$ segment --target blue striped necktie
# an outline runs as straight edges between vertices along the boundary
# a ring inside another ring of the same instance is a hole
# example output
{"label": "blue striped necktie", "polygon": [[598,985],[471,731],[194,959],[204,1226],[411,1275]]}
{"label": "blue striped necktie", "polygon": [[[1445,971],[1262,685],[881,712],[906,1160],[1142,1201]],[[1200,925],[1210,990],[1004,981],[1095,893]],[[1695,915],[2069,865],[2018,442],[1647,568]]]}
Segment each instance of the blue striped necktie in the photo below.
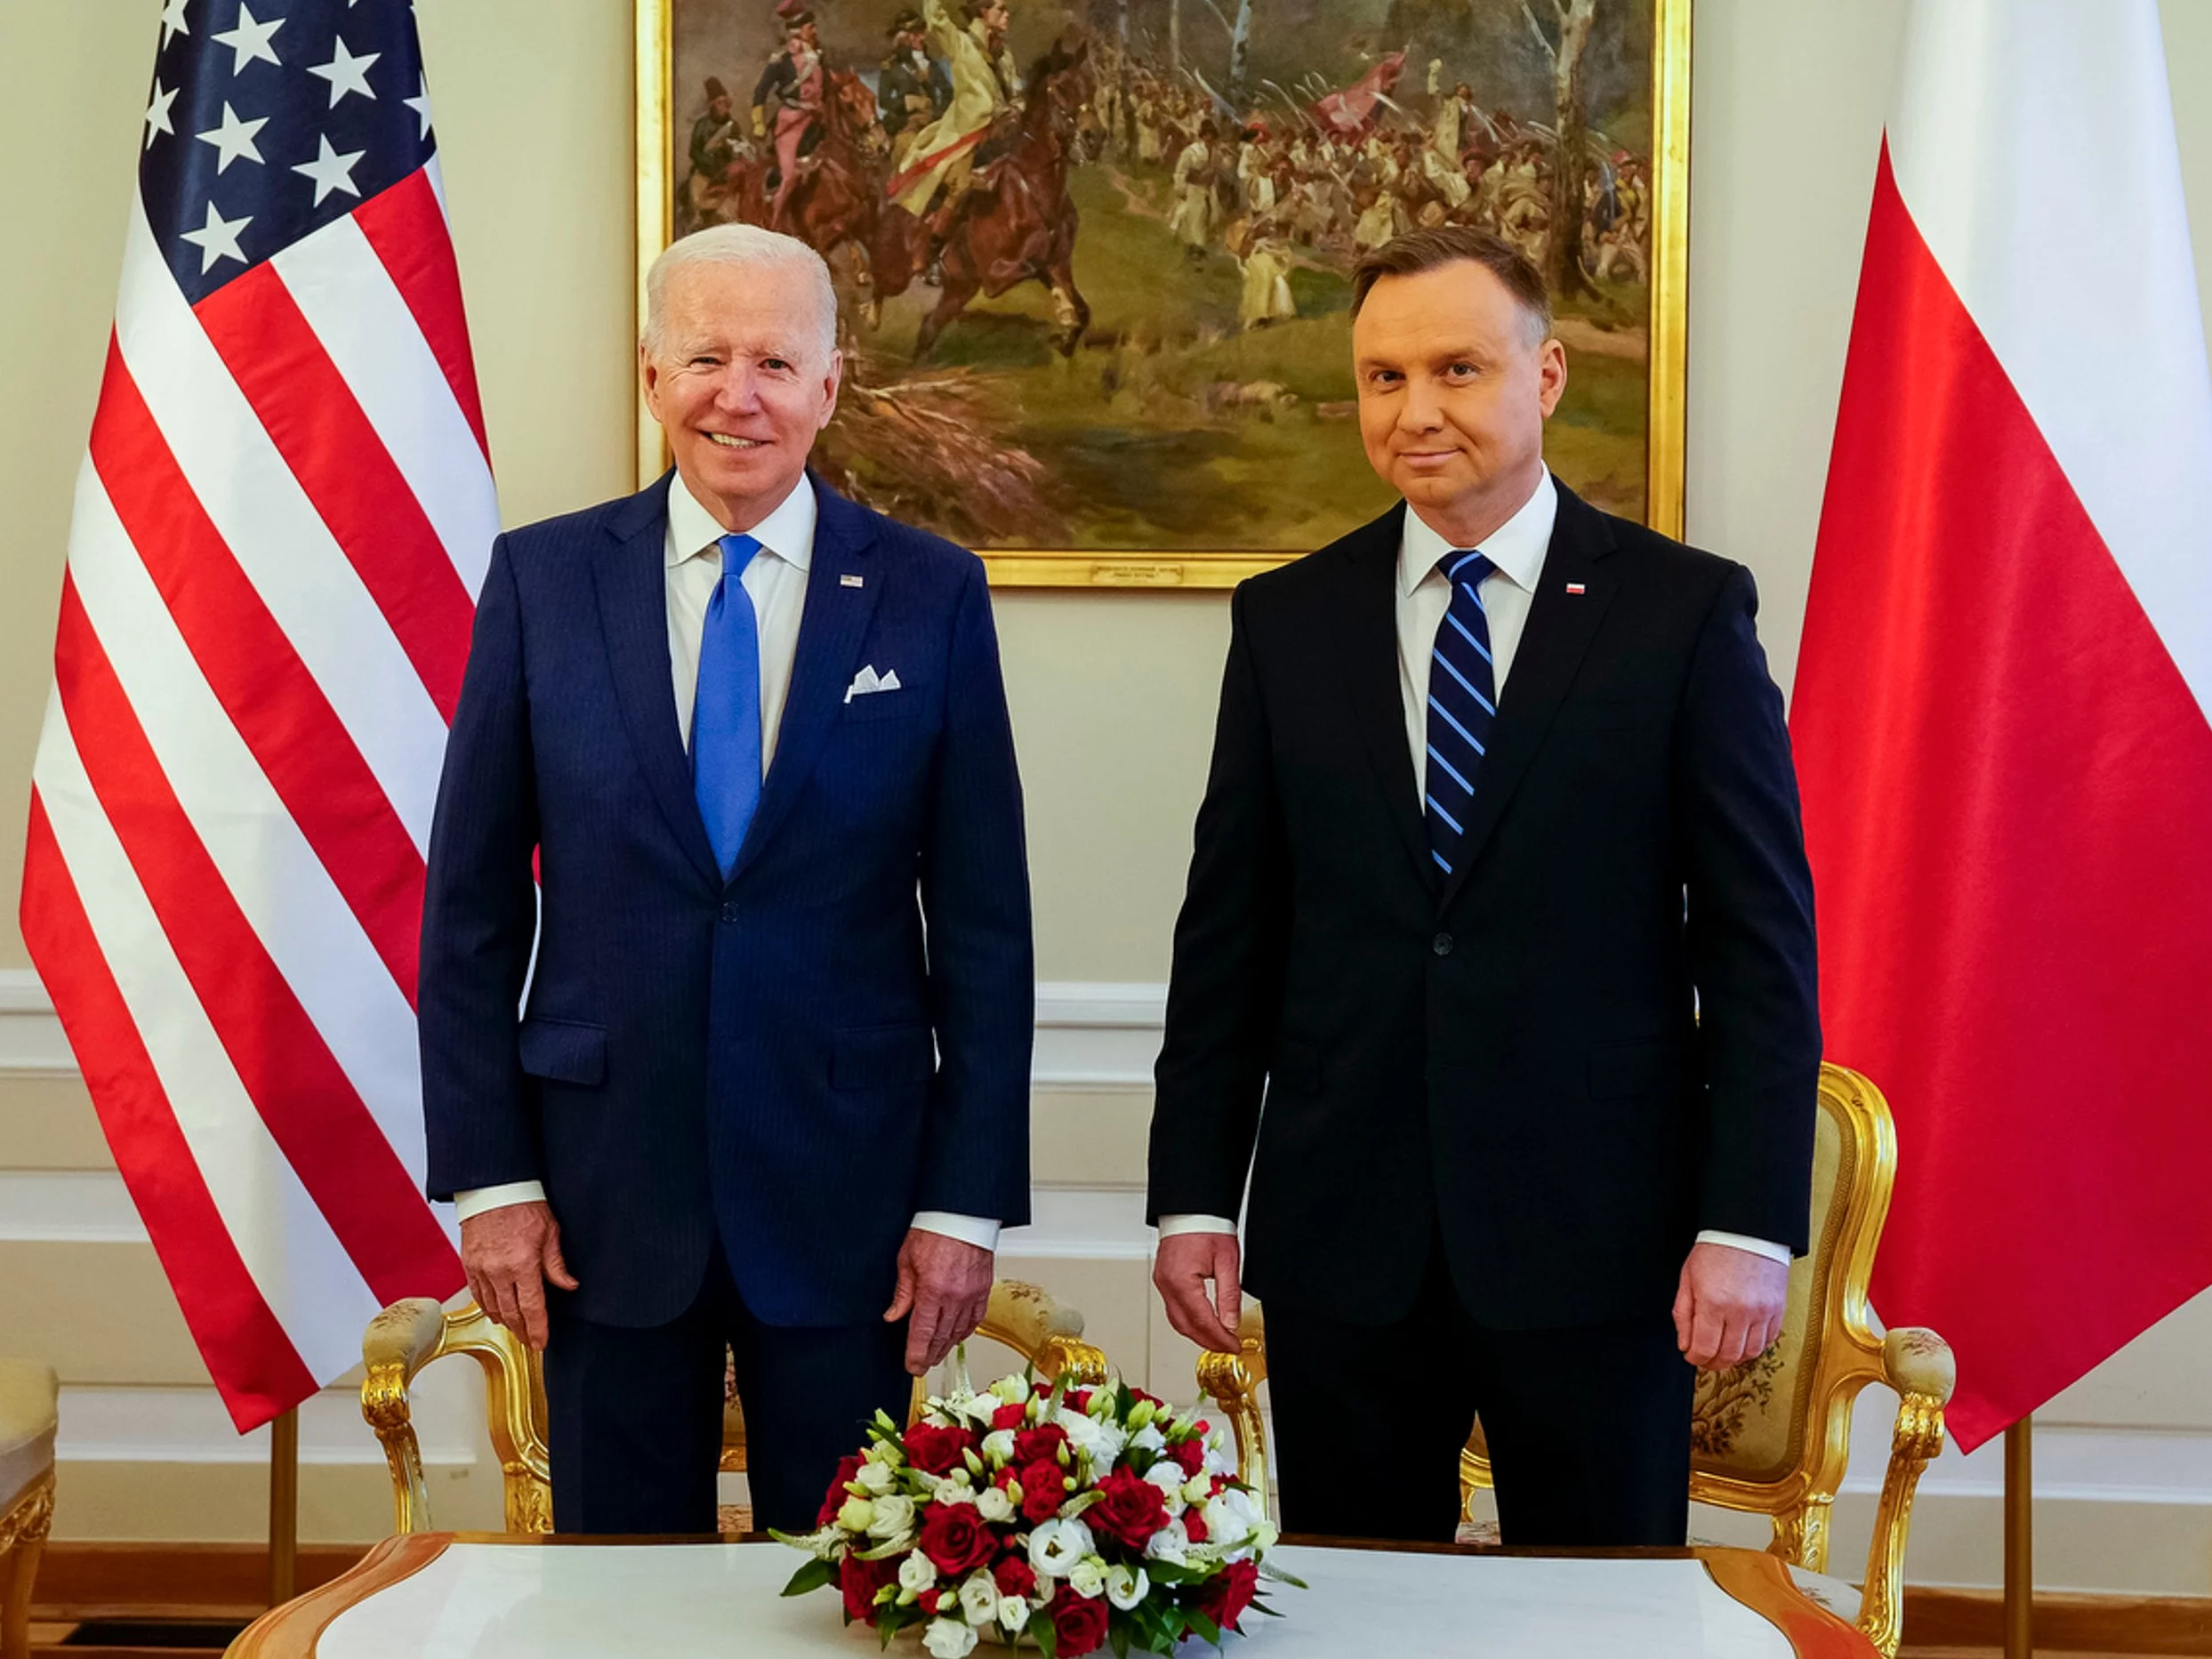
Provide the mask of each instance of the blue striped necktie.
{"label": "blue striped necktie", "polygon": [[733,867],[758,803],[762,787],[760,648],[756,613],[740,578],[760,544],[750,536],[732,534],[720,538],[724,573],[707,609],[702,633],[692,727],[692,754],[696,798],[720,867],[726,877]]}
{"label": "blue striped necktie", "polygon": [[1434,644],[1428,687],[1425,790],[1425,816],[1430,850],[1440,881],[1452,875],[1459,862],[1465,825],[1496,713],[1492,657],[1487,620],[1479,592],[1481,582],[1495,567],[1479,552],[1455,550],[1438,563],[1452,585],[1450,602]]}

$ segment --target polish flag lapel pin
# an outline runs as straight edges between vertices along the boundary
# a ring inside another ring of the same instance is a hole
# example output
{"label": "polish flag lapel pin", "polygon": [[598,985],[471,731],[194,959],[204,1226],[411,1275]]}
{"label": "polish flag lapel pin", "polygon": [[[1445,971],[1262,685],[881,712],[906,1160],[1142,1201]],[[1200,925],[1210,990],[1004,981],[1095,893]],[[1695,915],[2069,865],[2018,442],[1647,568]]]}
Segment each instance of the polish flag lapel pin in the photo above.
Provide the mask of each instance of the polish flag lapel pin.
{"label": "polish flag lapel pin", "polygon": [[1583,595],[1586,592],[1586,585],[1581,583],[1567,583],[1565,586],[1565,592],[1570,595]]}

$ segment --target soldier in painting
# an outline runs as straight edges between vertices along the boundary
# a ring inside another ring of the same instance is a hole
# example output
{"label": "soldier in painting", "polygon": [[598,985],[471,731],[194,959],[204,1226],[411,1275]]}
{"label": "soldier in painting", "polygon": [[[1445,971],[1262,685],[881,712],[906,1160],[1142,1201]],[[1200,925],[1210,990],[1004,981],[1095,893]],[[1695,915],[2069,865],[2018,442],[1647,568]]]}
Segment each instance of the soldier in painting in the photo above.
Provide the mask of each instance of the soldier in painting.
{"label": "soldier in painting", "polygon": [[775,173],[768,221],[772,226],[798,174],[800,159],[818,142],[825,77],[815,16],[796,0],[782,0],[776,12],[784,28],[784,44],[769,60],[753,91],[751,115],[753,134],[761,140],[770,137],[769,109],[774,109]]}
{"label": "soldier in painting", "polygon": [[[956,22],[942,0],[924,0],[922,13],[932,53],[944,60],[952,92],[943,111],[913,140],[905,167],[892,180],[889,191],[911,214],[932,219],[933,236],[941,239],[969,186],[975,166],[987,157],[977,155],[1000,113],[1013,105],[1021,85],[1006,39],[1010,13],[1003,0],[964,6],[965,22]],[[929,205],[942,191],[942,202],[933,215]]]}
{"label": "soldier in painting", "polygon": [[680,197],[680,233],[720,218],[716,209],[724,190],[728,168],[737,159],[740,141],[728,90],[718,77],[709,76],[704,84],[708,107],[693,125],[688,150],[690,171]]}
{"label": "soldier in painting", "polygon": [[882,62],[877,90],[882,128],[890,144],[894,166],[902,165],[915,136],[941,115],[953,98],[953,84],[945,64],[929,54],[926,22],[919,12],[911,8],[901,11],[889,29],[893,49]]}
{"label": "soldier in painting", "polygon": [[1202,121],[1196,134],[1178,156],[1172,177],[1176,197],[1169,228],[1183,242],[1186,258],[1194,262],[1203,259],[1211,242],[1216,224],[1215,181],[1219,168],[1213,153],[1219,136],[1215,123],[1210,118]]}

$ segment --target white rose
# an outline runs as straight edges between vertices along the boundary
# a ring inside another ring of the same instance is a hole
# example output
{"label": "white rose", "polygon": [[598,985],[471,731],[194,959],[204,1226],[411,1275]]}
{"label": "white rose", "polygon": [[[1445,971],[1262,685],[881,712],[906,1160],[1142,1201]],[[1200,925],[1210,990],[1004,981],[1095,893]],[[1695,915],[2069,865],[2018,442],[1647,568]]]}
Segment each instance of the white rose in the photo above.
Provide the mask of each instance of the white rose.
{"label": "white rose", "polygon": [[1208,1500],[1202,1510],[1211,1544],[1225,1550],[1234,1550],[1245,1543],[1261,1518],[1248,1493],[1232,1487]]}
{"label": "white rose", "polygon": [[1142,1478],[1162,1491],[1170,1518],[1180,1514],[1186,1505],[1184,1491],[1184,1478],[1180,1468],[1170,1462],[1163,1461],[1154,1465]]}
{"label": "white rose", "polygon": [[1182,1495],[1186,1503],[1204,1503],[1211,1491],[1211,1481],[1206,1476],[1202,1475],[1192,1478],[1181,1487]]}
{"label": "white rose", "polygon": [[1111,1469],[1129,1442],[1128,1432],[1117,1424],[1110,1422],[1100,1422],[1096,1444],[1091,1452],[1094,1468],[1102,1472]]}
{"label": "white rose", "polygon": [[1029,1554],[1030,1564],[1041,1576],[1065,1577],[1085,1557],[1094,1553],[1095,1541],[1090,1529],[1081,1519],[1050,1519],[1037,1526],[1031,1534]]}
{"label": "white rose", "polygon": [[1014,1513],[1014,1504],[1007,1492],[998,1486],[990,1486],[975,1494],[975,1502],[980,1516],[985,1522],[999,1523],[1009,1520]]}
{"label": "white rose", "polygon": [[1063,1406],[1053,1420],[1066,1434],[1072,1448],[1080,1454],[1091,1454],[1100,1442],[1101,1424],[1086,1414],[1072,1411]]}
{"label": "white rose", "polygon": [[963,1470],[955,1476],[947,1476],[938,1482],[934,1495],[937,1502],[947,1505],[972,1504],[977,1502],[977,1494],[969,1483],[966,1473]]}
{"label": "white rose", "polygon": [[1104,1592],[1106,1565],[1101,1558],[1088,1556],[1076,1563],[1067,1574],[1067,1582],[1077,1594],[1087,1599],[1095,1599]]}
{"label": "white rose", "polygon": [[1164,1561],[1176,1566],[1187,1565],[1189,1542],[1187,1533],[1179,1521],[1175,1521],[1154,1534],[1147,1542],[1144,1553],[1146,1558]]}
{"label": "white rose", "polygon": [[1022,1376],[1017,1373],[1008,1375],[991,1385],[990,1392],[1001,1402],[1006,1404],[1026,1404],[1032,1393],[1029,1385]]}
{"label": "white rose", "polygon": [[1000,1597],[995,1585],[987,1573],[977,1571],[961,1584],[958,1592],[959,1603],[969,1625],[980,1627],[995,1621]]}
{"label": "white rose", "polygon": [[873,1518],[874,1507],[872,1502],[865,1497],[849,1497],[838,1511],[837,1521],[840,1526],[849,1532],[861,1533],[866,1532]]}
{"label": "white rose", "polygon": [[1148,1576],[1142,1567],[1132,1569],[1123,1564],[1116,1564],[1107,1568],[1105,1577],[1105,1592],[1112,1607],[1125,1611],[1132,1609],[1144,1600],[1150,1589]]}
{"label": "white rose", "polygon": [[886,1542],[905,1536],[913,1527],[914,1517],[914,1502],[905,1494],[892,1494],[873,1500],[873,1515],[866,1529],[871,1537]]}
{"label": "white rose", "polygon": [[1155,1424],[1148,1422],[1130,1438],[1129,1449],[1146,1451],[1156,1454],[1163,1451],[1167,1444],[1165,1436]]}
{"label": "white rose", "polygon": [[1002,1468],[1014,1458],[1015,1433],[1010,1429],[999,1429],[986,1435],[981,1444],[982,1455],[992,1466]]}
{"label": "white rose", "polygon": [[898,1471],[886,1462],[873,1462],[864,1463],[855,1477],[856,1482],[866,1489],[869,1494],[878,1496],[891,1492],[898,1479]]}
{"label": "white rose", "polygon": [[917,1595],[936,1583],[937,1575],[936,1567],[921,1550],[915,1550],[901,1561],[898,1574],[898,1582],[902,1589]]}
{"label": "white rose", "polygon": [[1018,1633],[1025,1628],[1034,1609],[1030,1602],[1021,1597],[1004,1597],[999,1603],[997,1617],[1001,1627],[1010,1633]]}
{"label": "white rose", "polygon": [[938,1617],[929,1623],[923,1639],[924,1647],[934,1659],[965,1659],[976,1647],[978,1640],[975,1631],[963,1622]]}

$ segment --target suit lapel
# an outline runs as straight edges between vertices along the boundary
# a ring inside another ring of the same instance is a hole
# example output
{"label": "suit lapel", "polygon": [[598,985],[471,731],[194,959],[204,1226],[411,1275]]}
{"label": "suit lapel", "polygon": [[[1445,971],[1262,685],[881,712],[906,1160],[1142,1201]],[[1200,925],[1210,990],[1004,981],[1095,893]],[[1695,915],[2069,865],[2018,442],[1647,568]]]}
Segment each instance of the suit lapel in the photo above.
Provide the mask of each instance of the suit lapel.
{"label": "suit lapel", "polygon": [[1339,620],[1347,645],[1339,658],[1345,676],[1348,706],[1360,730],[1388,814],[1397,830],[1417,878],[1427,885],[1429,859],[1425,828],[1418,805],[1420,792],[1407,744],[1404,704],[1401,691],[1397,625],[1396,565],[1405,508],[1403,503],[1358,532],[1358,539],[1346,549],[1345,592]]}
{"label": "suit lapel", "polygon": [[[875,529],[868,514],[839,495],[810,472],[817,501],[816,529],[790,688],[763,793],[731,873],[735,882],[756,858],[806,786],[841,709],[881,589],[880,567],[871,570],[870,550]],[[842,577],[877,577],[848,586]]]}
{"label": "suit lapel", "polygon": [[593,568],[593,579],[619,709],[651,793],[680,844],[703,877],[720,888],[720,875],[696,802],[676,711],[670,652],[665,563],[666,504],[672,471],[617,509]]}
{"label": "suit lapel", "polygon": [[1556,520],[1528,616],[1513,658],[1475,791],[1456,869],[1439,896],[1439,912],[1452,903],[1547,736],[1556,713],[1618,588],[1618,582],[1604,571],[1600,562],[1614,545],[1603,517],[1560,484]]}

